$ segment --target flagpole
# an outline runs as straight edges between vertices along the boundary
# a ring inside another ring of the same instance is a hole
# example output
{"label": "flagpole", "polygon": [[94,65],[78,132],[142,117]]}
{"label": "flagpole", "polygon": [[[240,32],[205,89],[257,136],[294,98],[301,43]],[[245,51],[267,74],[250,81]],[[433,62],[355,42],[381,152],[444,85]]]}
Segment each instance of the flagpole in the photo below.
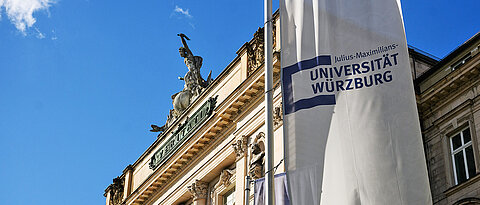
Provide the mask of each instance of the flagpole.
{"label": "flagpole", "polygon": [[272,0],[264,0],[264,17],[265,23],[264,28],[264,34],[265,44],[264,48],[265,54],[264,53],[265,59],[264,65],[265,69],[265,113],[266,135],[266,142],[265,151],[266,155],[265,170],[265,185],[266,183],[265,194],[266,196],[265,205],[273,205],[273,196],[274,190],[273,182],[274,178],[273,165],[273,110],[273,64],[272,57],[273,59],[272,50]]}

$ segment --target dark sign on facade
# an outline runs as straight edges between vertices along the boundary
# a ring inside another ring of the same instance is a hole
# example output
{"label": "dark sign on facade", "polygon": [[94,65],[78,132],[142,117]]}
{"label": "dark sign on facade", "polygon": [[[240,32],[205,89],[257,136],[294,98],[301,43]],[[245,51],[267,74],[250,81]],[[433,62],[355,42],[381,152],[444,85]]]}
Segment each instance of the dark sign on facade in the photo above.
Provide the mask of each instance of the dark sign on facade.
{"label": "dark sign on facade", "polygon": [[202,107],[198,110],[182,124],[180,124],[177,130],[173,132],[171,136],[167,140],[153,156],[150,161],[149,168],[153,170],[157,168],[160,165],[164,163],[167,159],[171,157],[180,146],[192,136],[193,132],[212,114],[216,104],[217,97],[211,98],[201,106]]}

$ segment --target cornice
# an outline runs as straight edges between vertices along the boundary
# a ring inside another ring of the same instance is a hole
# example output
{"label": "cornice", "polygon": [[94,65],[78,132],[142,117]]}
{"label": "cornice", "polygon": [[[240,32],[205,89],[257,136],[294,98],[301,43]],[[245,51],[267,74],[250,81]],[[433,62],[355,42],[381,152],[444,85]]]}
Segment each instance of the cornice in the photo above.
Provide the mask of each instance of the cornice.
{"label": "cornice", "polygon": [[479,32],[469,39],[464,43],[458,47],[441,60],[430,69],[424,73],[416,79],[415,78],[415,83],[418,84],[425,80],[426,79],[440,69],[442,69],[444,66],[449,64],[453,60],[459,57],[459,55],[465,52],[480,41],[480,32]]}
{"label": "cornice", "polygon": [[202,128],[194,134],[190,140],[184,144],[182,148],[177,151],[162,167],[157,168],[127,199],[127,204],[141,204],[150,198],[152,194],[164,188],[167,183],[172,179],[187,165],[191,163],[193,156],[198,155],[223,131],[235,125],[234,120],[237,118],[243,107],[249,106],[254,101],[253,98],[259,98],[263,92],[264,82],[264,76],[260,74],[259,69],[243,82],[225,99],[216,107],[214,113]]}
{"label": "cornice", "polygon": [[192,110],[197,108],[201,102],[205,101],[211,95],[214,90],[222,80],[224,80],[237,64],[240,63],[242,53],[239,53],[240,55],[237,55],[227,66],[213,81],[197,99],[191,104],[175,122],[164,131],[164,134],[157,138],[146,150],[131,166],[136,167],[139,163],[143,161],[145,157],[149,155],[159,144],[161,144],[168,134],[177,129],[178,125],[185,120],[188,115],[192,113]]}
{"label": "cornice", "polygon": [[422,113],[429,113],[434,112],[433,110],[440,108],[440,104],[446,103],[446,99],[450,96],[459,94],[461,89],[470,86],[474,84],[466,82],[474,81],[478,82],[480,71],[480,55],[477,54],[457,70],[449,74],[440,80],[427,90],[419,95],[419,100],[417,101],[419,106],[419,111]]}
{"label": "cornice", "polygon": [[[423,133],[430,132],[430,131],[432,128],[437,127],[438,129],[438,125],[440,125],[451,119],[455,116],[464,111],[473,105],[473,101],[469,99],[463,102],[448,112],[444,114],[438,118],[432,121],[431,125],[427,127],[425,127]],[[427,141],[429,140],[428,138]]]}
{"label": "cornice", "polygon": [[[263,97],[264,86],[263,63],[246,78],[232,93],[219,103],[210,117],[200,129],[168,160],[143,181],[126,199],[126,204],[141,204],[147,200],[153,193],[157,192],[165,185],[168,180],[175,178],[174,176],[187,165],[192,162],[192,157],[202,152],[206,147],[211,146],[211,142],[216,141],[216,136],[223,132],[230,130],[232,126],[238,118],[256,102]],[[165,130],[164,134],[157,138],[135,162],[124,170],[125,174],[127,170],[134,169],[149,156],[170,134],[170,133],[178,128],[179,124],[184,122],[188,115],[192,113],[212,94],[237,66],[241,61],[242,56],[247,54],[247,48],[249,41],[240,47],[236,56],[217,77],[205,90],[202,95],[195,100],[174,123]],[[280,54],[278,51],[274,53],[274,81],[278,83],[280,74]],[[278,19],[279,14],[278,9],[274,14],[274,19]]]}

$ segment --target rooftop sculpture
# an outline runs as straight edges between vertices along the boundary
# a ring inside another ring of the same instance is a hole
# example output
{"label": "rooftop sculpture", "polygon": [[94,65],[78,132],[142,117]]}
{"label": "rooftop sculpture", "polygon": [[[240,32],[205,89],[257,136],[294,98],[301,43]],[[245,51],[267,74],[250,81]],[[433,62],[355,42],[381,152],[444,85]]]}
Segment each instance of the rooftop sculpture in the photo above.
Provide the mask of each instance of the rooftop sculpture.
{"label": "rooftop sculpture", "polygon": [[185,34],[181,33],[177,34],[181,39],[183,47],[180,47],[179,50],[180,56],[184,58],[184,62],[188,69],[188,71],[184,77],[179,77],[179,79],[184,81],[185,83],[183,90],[171,96],[174,109],[170,110],[169,116],[165,125],[160,127],[152,124],[152,132],[161,132],[165,131],[168,126],[175,121],[175,119],[183,113],[189,106],[204,90],[212,81],[211,76],[211,70],[206,81],[201,77],[200,69],[202,65],[203,58],[199,56],[194,56],[192,52],[189,48],[187,44],[187,40],[190,40]]}
{"label": "rooftop sculpture", "polygon": [[183,90],[173,95],[172,96],[174,111],[173,113],[175,117],[181,114],[190,104],[194,99],[200,95],[203,90],[207,87],[211,80],[211,71],[206,82],[202,77],[200,73],[200,67],[201,69],[203,59],[199,56],[194,56],[187,44],[185,40],[191,40],[184,34],[181,33],[177,35],[180,36],[183,46],[179,48],[180,56],[184,58],[184,61],[189,71],[185,75],[183,78],[181,77],[178,78],[185,81],[185,85]]}

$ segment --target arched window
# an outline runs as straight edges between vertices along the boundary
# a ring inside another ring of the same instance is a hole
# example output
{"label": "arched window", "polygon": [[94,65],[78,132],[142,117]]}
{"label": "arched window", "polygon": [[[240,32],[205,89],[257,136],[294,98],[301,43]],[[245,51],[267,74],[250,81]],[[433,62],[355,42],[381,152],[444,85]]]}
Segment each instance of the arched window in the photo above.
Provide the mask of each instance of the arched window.
{"label": "arched window", "polygon": [[453,204],[454,205],[480,205],[480,199],[472,197],[468,198],[465,198],[458,201]]}

